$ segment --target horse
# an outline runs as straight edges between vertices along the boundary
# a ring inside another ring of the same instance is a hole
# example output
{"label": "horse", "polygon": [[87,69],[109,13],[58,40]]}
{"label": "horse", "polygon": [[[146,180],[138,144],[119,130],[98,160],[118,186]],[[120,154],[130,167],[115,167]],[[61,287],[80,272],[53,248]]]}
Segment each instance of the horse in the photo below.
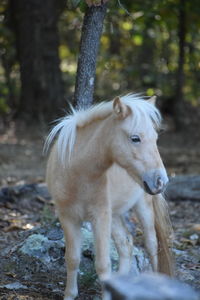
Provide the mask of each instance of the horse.
{"label": "horse", "polygon": [[46,177],[48,189],[54,200],[60,222],[63,228],[66,245],[65,257],[67,268],[67,282],[64,296],[64,300],[73,300],[78,294],[77,277],[80,260],[81,238],[81,226],[84,221],[90,221],[93,230],[95,249],[95,268],[101,282],[111,277],[110,242],[112,236],[119,255],[119,266],[118,273],[123,274],[128,273],[130,269],[133,244],[133,239],[123,222],[123,214],[132,209],[141,223],[143,229],[146,248],[149,255],[153,271],[173,275],[173,266],[169,244],[171,227],[168,215],[168,209],[162,193],[168,181],[168,177],[157,147],[158,132],[161,127],[161,115],[155,104],[155,97],[144,99],[137,95],[129,94],[110,101],[98,104],[86,109],[76,110],[72,108],[71,114],[64,117],[53,128],[47,138],[45,146],[48,149],[55,139],[48,160]]}

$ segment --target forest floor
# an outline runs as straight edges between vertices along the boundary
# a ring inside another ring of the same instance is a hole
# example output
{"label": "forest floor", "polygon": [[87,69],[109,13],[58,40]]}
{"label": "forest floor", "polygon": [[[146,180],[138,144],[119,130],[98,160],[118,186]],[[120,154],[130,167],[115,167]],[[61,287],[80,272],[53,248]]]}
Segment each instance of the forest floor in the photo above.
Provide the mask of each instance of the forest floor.
{"label": "forest floor", "polygon": [[[45,178],[45,173],[46,159],[42,153],[44,138],[43,132],[23,131],[17,132],[13,125],[6,132],[0,135],[0,186],[3,187],[10,185],[14,185],[28,183],[35,183],[44,182]],[[175,245],[178,267],[179,265],[178,277],[194,286],[195,288],[200,289],[200,221],[199,217],[200,213],[200,202],[191,202],[189,198],[188,201],[169,202],[170,212],[175,234]],[[28,203],[23,207],[17,207],[15,203],[0,203],[0,227],[1,231],[0,238],[0,259],[2,259],[6,248],[12,244],[15,245],[19,237],[20,232],[28,230],[38,225],[44,224],[45,220],[48,216],[46,208],[52,209],[52,204],[48,203],[43,203],[40,198],[36,203]],[[160,147],[160,151],[168,171],[169,175],[173,176],[177,174],[200,174],[200,139],[194,140],[191,135],[186,133],[178,134],[171,132],[161,136]],[[0,299],[3,300],[26,300],[30,300],[35,299],[40,300],[59,299],[47,294],[42,288],[37,291],[21,290],[5,290],[2,286],[5,277],[10,277],[14,279],[15,274],[10,273],[0,275]],[[77,299],[95,299],[87,297],[82,290],[82,295]]]}

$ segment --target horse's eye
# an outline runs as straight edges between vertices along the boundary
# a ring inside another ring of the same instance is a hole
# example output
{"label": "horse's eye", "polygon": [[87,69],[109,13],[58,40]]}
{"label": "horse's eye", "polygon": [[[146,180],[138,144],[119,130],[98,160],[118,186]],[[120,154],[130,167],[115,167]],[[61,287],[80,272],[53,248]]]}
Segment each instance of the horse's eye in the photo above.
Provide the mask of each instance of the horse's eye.
{"label": "horse's eye", "polygon": [[134,143],[140,143],[141,141],[140,137],[138,135],[134,135],[130,137],[131,141]]}

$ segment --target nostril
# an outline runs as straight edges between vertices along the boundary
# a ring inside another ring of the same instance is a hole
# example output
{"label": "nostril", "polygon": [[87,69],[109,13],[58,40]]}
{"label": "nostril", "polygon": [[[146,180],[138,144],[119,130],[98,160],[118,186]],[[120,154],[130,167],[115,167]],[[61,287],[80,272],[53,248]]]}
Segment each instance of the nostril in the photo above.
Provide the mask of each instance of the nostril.
{"label": "nostril", "polygon": [[161,177],[159,176],[158,175],[156,182],[156,188],[160,189],[161,188],[163,187],[164,183]]}

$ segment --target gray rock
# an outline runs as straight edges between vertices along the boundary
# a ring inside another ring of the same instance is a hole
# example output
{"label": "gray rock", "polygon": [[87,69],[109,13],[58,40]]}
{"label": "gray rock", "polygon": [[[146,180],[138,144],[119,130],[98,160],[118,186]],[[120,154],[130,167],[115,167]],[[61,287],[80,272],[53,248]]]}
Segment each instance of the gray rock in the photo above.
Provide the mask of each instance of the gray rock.
{"label": "gray rock", "polygon": [[12,282],[14,283],[10,283],[5,285],[1,285],[0,288],[5,288],[11,290],[26,289],[28,289],[28,287],[24,285],[19,282]]}
{"label": "gray rock", "polygon": [[181,200],[187,200],[200,201],[200,176],[196,175],[180,175],[175,177],[171,178],[166,190],[165,194],[168,200],[174,201]]}
{"label": "gray rock", "polygon": [[[61,295],[65,285],[66,277],[66,270],[64,257],[65,247],[63,232],[58,222],[57,223],[46,228],[37,228],[29,231],[29,234],[26,232],[20,234],[22,239],[17,246],[5,255],[6,259],[1,263],[0,270],[9,274],[18,274],[17,278],[22,285],[19,288],[23,289],[23,286],[26,286],[27,282],[32,286],[33,291],[37,285],[48,290],[55,291],[55,293]],[[82,228],[83,241],[82,252],[82,256],[79,275],[79,282],[80,286],[86,288],[94,288],[99,290],[100,286],[97,280],[96,272],[94,266],[94,258],[93,235],[90,224],[86,223]],[[137,275],[142,270],[148,269],[149,263],[145,253],[142,248],[133,247],[133,260],[131,269],[132,274]],[[113,267],[113,270],[117,270],[118,266],[118,255],[113,242],[112,241],[111,250],[111,255]],[[3,285],[13,283],[9,281]]]}
{"label": "gray rock", "polygon": [[136,277],[128,276],[122,276],[114,277],[110,280],[104,283],[105,297],[106,300],[154,300],[199,300],[198,294],[189,286],[167,276],[159,274],[155,274],[143,274]]}
{"label": "gray rock", "polygon": [[[151,270],[150,263],[145,251],[141,248],[133,246],[133,257],[131,269],[131,274],[136,275],[143,271]],[[90,225],[87,223],[85,223],[82,229],[83,242],[82,249],[83,253],[84,253],[89,250],[90,250],[91,256],[94,257],[93,236],[93,234]],[[110,253],[113,265],[113,270],[116,271],[118,267],[118,254],[113,241],[111,241],[111,251]]]}
{"label": "gray rock", "polygon": [[49,239],[48,237],[41,234],[36,233],[31,235],[24,241],[23,245],[18,249],[21,253],[38,259],[45,264],[48,263],[50,268],[50,263],[60,259],[60,253],[61,255],[60,249],[64,249],[65,245],[64,243],[64,239],[59,239],[56,236],[56,240]]}

